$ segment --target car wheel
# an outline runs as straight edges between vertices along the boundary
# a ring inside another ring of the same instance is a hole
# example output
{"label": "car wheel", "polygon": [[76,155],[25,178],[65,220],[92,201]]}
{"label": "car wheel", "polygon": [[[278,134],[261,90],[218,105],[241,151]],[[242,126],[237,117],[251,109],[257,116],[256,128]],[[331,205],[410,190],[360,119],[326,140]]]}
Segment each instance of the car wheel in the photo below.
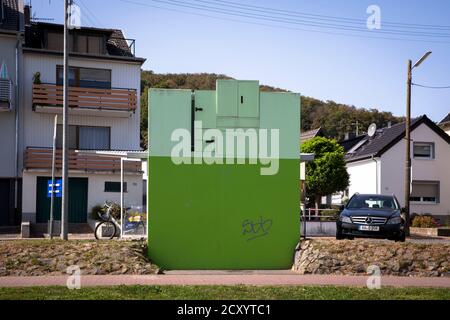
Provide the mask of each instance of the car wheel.
{"label": "car wheel", "polygon": [[342,240],[346,238],[344,237],[341,230],[339,229],[337,229],[336,234],[336,240]]}
{"label": "car wheel", "polygon": [[399,242],[405,242],[406,240],[406,236],[404,232],[394,241]]}

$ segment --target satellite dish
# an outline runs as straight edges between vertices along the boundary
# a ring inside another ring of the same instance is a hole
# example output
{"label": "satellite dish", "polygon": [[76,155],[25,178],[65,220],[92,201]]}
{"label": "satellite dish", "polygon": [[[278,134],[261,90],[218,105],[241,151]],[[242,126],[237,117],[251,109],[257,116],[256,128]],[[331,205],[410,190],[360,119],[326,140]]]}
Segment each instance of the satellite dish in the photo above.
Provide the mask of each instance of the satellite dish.
{"label": "satellite dish", "polygon": [[374,123],[373,123],[369,126],[368,131],[368,135],[369,137],[373,137],[375,134],[377,129],[377,125]]}

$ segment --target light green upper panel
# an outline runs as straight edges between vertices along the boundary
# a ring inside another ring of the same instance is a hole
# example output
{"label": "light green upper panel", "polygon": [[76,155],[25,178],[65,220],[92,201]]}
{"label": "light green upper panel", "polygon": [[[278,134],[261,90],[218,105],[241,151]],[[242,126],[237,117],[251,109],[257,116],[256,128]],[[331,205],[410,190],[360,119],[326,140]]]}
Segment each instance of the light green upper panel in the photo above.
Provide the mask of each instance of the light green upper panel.
{"label": "light green upper panel", "polygon": [[222,117],[238,117],[238,102],[237,98],[238,94],[238,81],[234,80],[217,80],[216,84],[217,100],[217,116]]}
{"label": "light green upper panel", "polygon": [[175,143],[171,142],[171,137],[174,130],[182,128],[191,131],[191,91],[189,90],[149,89],[149,138],[150,156],[170,156],[172,148]]}
{"label": "light green upper panel", "polygon": [[258,81],[239,81],[238,86],[238,114],[240,118],[259,118],[260,98],[260,90]]}
{"label": "light green upper panel", "polygon": [[299,159],[300,152],[299,148],[300,144],[300,94],[290,93],[275,93],[261,92],[260,97],[260,129],[279,129],[280,138],[279,149],[280,158],[285,159]]}
{"label": "light green upper panel", "polygon": [[196,106],[195,119],[197,121],[202,121],[203,127],[207,129],[216,128],[216,92],[209,90],[199,90],[195,92],[195,108]]}

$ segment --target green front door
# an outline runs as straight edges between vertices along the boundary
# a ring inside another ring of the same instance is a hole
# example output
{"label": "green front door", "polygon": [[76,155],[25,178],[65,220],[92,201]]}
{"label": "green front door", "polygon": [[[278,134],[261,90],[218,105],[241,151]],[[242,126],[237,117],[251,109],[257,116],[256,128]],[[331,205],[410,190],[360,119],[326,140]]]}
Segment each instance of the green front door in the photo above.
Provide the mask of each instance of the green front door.
{"label": "green front door", "polygon": [[[69,190],[70,194],[69,199],[69,223],[87,223],[87,211],[88,189],[88,178],[69,178]],[[50,216],[50,199],[47,195],[47,191],[48,189],[47,184],[51,177],[37,177],[36,204],[36,212],[37,216],[36,219],[37,223],[47,223]],[[61,198],[54,197],[54,220],[61,220]],[[56,180],[61,178],[57,178]]]}

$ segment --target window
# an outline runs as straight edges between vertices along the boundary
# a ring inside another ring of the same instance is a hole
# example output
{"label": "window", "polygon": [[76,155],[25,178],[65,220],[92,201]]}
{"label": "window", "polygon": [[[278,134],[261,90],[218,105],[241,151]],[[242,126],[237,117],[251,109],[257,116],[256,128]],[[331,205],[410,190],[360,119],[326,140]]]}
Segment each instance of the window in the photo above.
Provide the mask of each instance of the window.
{"label": "window", "polygon": [[105,40],[103,36],[93,35],[85,35],[79,34],[75,36],[76,46],[75,50],[77,53],[92,54],[99,55],[104,53],[104,44]]}
{"label": "window", "polygon": [[[69,36],[69,48],[70,52],[86,54],[100,55],[105,53],[106,45],[106,39],[101,35],[70,33]],[[48,31],[46,34],[46,48],[49,50],[59,51],[63,51],[64,40],[64,36],[63,32],[54,30],[55,31]]]}
{"label": "window", "polygon": [[[69,149],[90,150],[110,150],[110,127],[101,127],[79,126],[69,126]],[[62,125],[58,125],[57,130],[57,134],[56,145],[58,149],[62,149]]]}
{"label": "window", "polygon": [[423,203],[427,203],[434,204],[439,203],[440,189],[440,181],[412,181],[412,192],[411,196],[410,201]]}
{"label": "window", "polygon": [[399,205],[397,201],[394,196],[374,195],[354,195],[350,200],[346,208],[353,209],[357,209],[372,208],[388,210],[394,210],[399,209]]}
{"label": "window", "polygon": [[[120,182],[105,182],[104,192],[120,192]],[[123,184],[123,188],[124,192],[127,192],[127,182],[124,182]]]}
{"label": "window", "polygon": [[[77,126],[74,126],[70,125],[69,128],[68,134],[69,142],[68,140],[69,149],[74,150],[74,149],[78,149],[77,136]],[[57,127],[56,148],[58,149],[62,149],[63,145],[62,136],[63,129],[62,125],[58,125]]]}
{"label": "window", "polygon": [[[46,44],[47,44],[46,48],[49,50],[59,51],[63,51],[64,47],[64,36],[62,32],[52,31],[48,31],[47,34]],[[73,35],[69,35],[69,51],[73,51]]]}
{"label": "window", "polygon": [[415,142],[413,147],[414,151],[414,158],[417,159],[434,159],[435,157],[434,143]]}
{"label": "window", "polygon": [[[90,68],[70,67],[69,70],[69,84],[70,86],[90,88],[98,88],[111,89],[111,70]],[[63,85],[63,66],[57,66],[57,85]]]}
{"label": "window", "polygon": [[79,145],[79,149],[86,150],[110,150],[110,128],[106,127],[79,127],[78,133]]}

